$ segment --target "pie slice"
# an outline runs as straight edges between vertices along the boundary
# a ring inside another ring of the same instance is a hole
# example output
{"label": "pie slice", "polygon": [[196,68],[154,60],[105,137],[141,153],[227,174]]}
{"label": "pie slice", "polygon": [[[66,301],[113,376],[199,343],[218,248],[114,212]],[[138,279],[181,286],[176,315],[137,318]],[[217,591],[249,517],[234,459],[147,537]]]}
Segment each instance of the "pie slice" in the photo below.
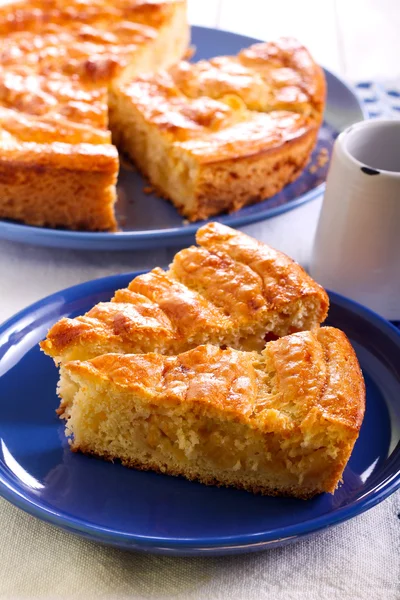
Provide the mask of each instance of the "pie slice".
{"label": "pie slice", "polygon": [[118,171],[118,155],[115,147],[110,144],[95,144],[83,143],[79,144],[57,143],[40,144],[33,142],[20,142],[0,135],[0,215],[5,218],[14,219],[38,226],[61,226],[73,229],[92,230],[108,230],[117,228],[114,214],[115,188]]}
{"label": "pie slice", "polygon": [[107,87],[70,79],[58,73],[32,74],[32,67],[15,65],[13,69],[0,71],[0,217],[12,219],[38,226],[62,227],[86,230],[115,230],[117,226],[114,213],[116,194],[115,188],[119,167],[118,152],[111,144],[111,135],[107,128]]}
{"label": "pie slice", "polygon": [[0,6],[0,218],[14,219],[34,225],[90,230],[115,230],[117,226],[114,211],[119,164],[117,150],[111,143],[111,135],[108,129],[108,89],[113,81],[130,78],[140,71],[169,66],[181,58],[187,47],[189,37],[185,0],[90,0],[40,0],[22,1]]}
{"label": "pie slice", "polygon": [[201,346],[179,355],[167,357],[156,353],[141,355],[106,354],[85,362],[73,361],[63,365],[59,392],[62,398],[59,413],[67,420],[66,431],[72,450],[96,455],[112,461],[118,458],[126,466],[186,477],[207,484],[226,485],[264,494],[283,495],[307,498],[322,492],[334,493],[359,433],[364,412],[365,392],[363,379],[355,354],[346,336],[337,329],[326,327],[314,332],[297,333],[269,343],[261,353],[224,349],[209,345]]}
{"label": "pie slice", "polygon": [[85,360],[108,352],[127,353],[159,352],[165,354],[178,354],[202,344],[210,343],[220,346],[229,346],[242,350],[262,350],[267,335],[274,337],[317,327],[326,317],[329,303],[327,294],[300,266],[285,255],[242,233],[217,223],[209,223],[198,230],[197,241],[199,245],[178,252],[167,271],[157,268],[132,280],[127,289],[118,290],[111,301],[100,303],[84,315],[73,319],[63,318],[50,329],[46,340],[41,343],[42,349],[58,363],[76,359]]}
{"label": "pie slice", "polygon": [[305,167],[316,141],[323,114],[325,97],[325,82],[322,70],[313,60],[308,51],[295,40],[283,39],[277,42],[256,44],[234,56],[221,57],[193,64],[182,62],[168,70],[142,75],[131,81],[117,82],[110,92],[110,124],[115,144],[132,159],[159,192],[174,203],[182,215],[193,221],[206,218],[225,211],[231,211],[272,196],[297,177]]}

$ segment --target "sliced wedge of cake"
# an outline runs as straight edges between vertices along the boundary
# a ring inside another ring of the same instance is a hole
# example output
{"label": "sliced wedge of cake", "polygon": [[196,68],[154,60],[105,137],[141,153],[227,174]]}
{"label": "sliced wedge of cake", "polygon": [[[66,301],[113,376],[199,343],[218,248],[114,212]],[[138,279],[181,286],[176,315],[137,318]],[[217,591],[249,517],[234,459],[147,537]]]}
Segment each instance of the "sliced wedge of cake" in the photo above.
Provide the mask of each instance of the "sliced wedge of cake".
{"label": "sliced wedge of cake", "polygon": [[61,73],[50,72],[45,75],[35,73],[35,67],[28,63],[8,70],[0,67],[0,218],[7,218],[39,226],[60,227],[80,230],[115,230],[117,226],[114,211],[116,196],[115,188],[119,167],[118,154],[115,147],[111,145],[111,136],[107,128],[107,88],[103,85],[94,85],[89,81],[69,78]]}
{"label": "sliced wedge of cake", "polygon": [[36,226],[68,227],[72,229],[93,230],[112,230],[117,228],[114,214],[115,190],[119,164],[117,150],[110,144],[77,144],[59,143],[39,144],[32,142],[18,142],[14,138],[2,137],[0,132],[0,171],[0,213],[2,217],[19,220]]}
{"label": "sliced wedge of cake", "polygon": [[364,412],[365,392],[363,378],[354,352],[345,335],[339,330],[327,327],[314,332],[297,333],[269,343],[261,353],[222,349],[209,345],[201,346],[180,355],[167,357],[159,354],[133,355],[107,354],[85,362],[75,361],[63,365],[59,393],[62,398],[59,413],[67,420],[66,431],[72,450],[96,455],[111,460],[119,459],[126,466],[186,477],[208,484],[232,486],[255,492],[308,498],[321,492],[334,492],[341,478],[359,432]]}
{"label": "sliced wedge of cake", "polygon": [[224,211],[232,211],[274,195],[298,176],[305,167],[315,143],[324,108],[325,84],[322,70],[313,60],[308,51],[295,40],[283,39],[276,42],[258,44],[242,51],[236,56],[221,57],[193,64],[182,62],[168,71],[143,75],[133,80],[112,86],[109,103],[109,114],[114,143],[132,159],[161,194],[173,202],[180,212],[191,221],[203,219]]}
{"label": "sliced wedge of cake", "polygon": [[242,233],[216,223],[209,223],[198,230],[197,239],[199,246],[193,246],[177,253],[168,271],[157,268],[132,280],[127,289],[118,290],[111,302],[100,303],[83,316],[72,319],[63,318],[50,329],[46,340],[41,343],[42,349],[58,363],[76,359],[85,360],[108,352],[129,353],[160,352],[164,354],[177,354],[201,344],[210,343],[220,346],[229,346],[242,350],[262,350],[267,335],[279,336],[316,327],[326,318],[329,303],[327,293],[299,265],[282,253]]}

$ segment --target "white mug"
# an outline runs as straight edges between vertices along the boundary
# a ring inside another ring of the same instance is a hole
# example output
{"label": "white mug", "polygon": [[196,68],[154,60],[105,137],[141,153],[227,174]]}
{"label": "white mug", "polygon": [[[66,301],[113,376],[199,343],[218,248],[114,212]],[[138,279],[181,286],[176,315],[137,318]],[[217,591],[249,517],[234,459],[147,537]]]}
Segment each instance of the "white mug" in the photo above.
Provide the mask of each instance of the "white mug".
{"label": "white mug", "polygon": [[310,268],[311,275],[326,288],[340,293],[365,305],[390,320],[400,320],[400,121],[390,120],[372,120],[352,125],[340,134],[335,143],[326,184],[326,188],[315,240]]}

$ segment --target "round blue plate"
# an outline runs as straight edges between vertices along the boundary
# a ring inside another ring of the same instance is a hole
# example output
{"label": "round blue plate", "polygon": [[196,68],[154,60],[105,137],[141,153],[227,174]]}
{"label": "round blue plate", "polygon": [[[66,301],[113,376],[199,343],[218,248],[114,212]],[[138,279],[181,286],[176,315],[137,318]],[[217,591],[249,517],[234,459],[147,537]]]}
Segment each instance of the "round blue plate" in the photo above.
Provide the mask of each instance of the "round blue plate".
{"label": "round blue plate", "polygon": [[[76,249],[101,250],[143,249],[160,246],[189,245],[194,242],[194,234],[205,221],[192,224],[185,224],[182,218],[171,204],[153,194],[145,194],[143,188],[147,185],[142,176],[133,170],[121,167],[118,185],[118,199],[116,210],[121,231],[114,233],[101,233],[79,232],[34,227],[0,220],[0,238],[38,245]],[[311,173],[307,168],[299,178],[274,197],[255,205],[244,208],[234,214],[220,216],[218,220],[227,225],[235,227],[269,218],[292,209],[301,204],[317,197],[323,190],[328,164],[318,167],[317,156],[324,147],[330,152],[337,134],[347,126],[363,119],[365,115],[354,93],[339,79],[329,72],[325,71],[328,87],[325,121],[320,130],[317,146],[313,154],[311,162],[317,169]],[[236,54],[244,47],[251,45],[259,40],[223,31],[201,27],[192,27],[192,42],[196,48],[194,60],[205,59],[222,54]]]}
{"label": "round blue plate", "polygon": [[364,373],[367,387],[367,409],[360,435],[344,475],[344,482],[333,496],[325,494],[308,501],[257,496],[238,490],[208,487],[179,478],[127,469],[122,466],[71,452],[64,436],[64,427],[55,414],[58,401],[55,391],[57,371],[52,361],[39,351],[38,344],[52,324],[61,317],[81,314],[98,302],[108,300],[117,288],[124,287],[135,274],[125,274],[100,279],[73,287],[48,297],[19,313],[0,328],[0,494],[20,508],[44,520],[91,539],[124,548],[183,555],[198,554],[224,554],[258,550],[287,543],[350,518],[372,507],[400,487],[400,332],[375,314],[344,298],[332,293],[329,323],[344,330],[353,342]]}

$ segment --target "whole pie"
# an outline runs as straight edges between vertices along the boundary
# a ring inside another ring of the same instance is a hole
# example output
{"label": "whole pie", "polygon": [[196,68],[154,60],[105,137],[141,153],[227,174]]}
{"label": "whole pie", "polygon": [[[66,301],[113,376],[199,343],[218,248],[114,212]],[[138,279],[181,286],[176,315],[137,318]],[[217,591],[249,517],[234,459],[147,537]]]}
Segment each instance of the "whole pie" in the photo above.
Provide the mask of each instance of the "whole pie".
{"label": "whole pie", "polygon": [[10,218],[36,225],[88,230],[116,230],[114,207],[119,163],[117,149],[111,143],[111,134],[108,128],[108,91],[113,82],[129,80],[139,72],[170,66],[182,57],[187,48],[189,38],[185,0],[32,0],[27,0],[0,6],[0,218]]}
{"label": "whole pie", "polygon": [[116,146],[130,156],[160,194],[171,200],[182,214],[194,221],[269,197],[298,176],[306,164],[315,143],[324,108],[325,86],[323,74],[306,49],[294,40],[282,39],[277,42],[257,44],[232,57],[221,57],[192,64],[181,60],[187,50],[189,38],[185,0],[70,0],[23,0],[0,7],[0,218],[9,218],[35,225],[87,230],[115,230],[117,226],[114,211],[119,160]]}

